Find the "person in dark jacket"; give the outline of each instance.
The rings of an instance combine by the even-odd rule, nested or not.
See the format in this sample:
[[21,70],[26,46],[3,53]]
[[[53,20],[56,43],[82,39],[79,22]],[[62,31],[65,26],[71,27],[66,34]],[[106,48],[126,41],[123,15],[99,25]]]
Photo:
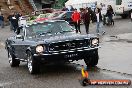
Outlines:
[[16,16],[15,17],[15,13],[11,18],[10,20],[13,27],[13,30],[15,33],[18,27],[18,20]]
[[80,23],[81,17],[79,11],[78,13],[76,8],[72,15],[72,17],[71,17],[74,23],[76,31],[76,33],[80,32],[81,34],[80,27]]
[[18,12],[17,13],[16,11],[15,16],[19,21],[19,17],[23,16]]
[[85,27],[87,35],[89,33],[89,29],[90,19],[90,13],[88,9],[85,9],[85,10],[82,17]]
[[91,20],[93,24],[95,21],[95,17],[96,15],[94,11],[93,12],[90,6],[89,8],[87,8],[90,14]]
[[113,9],[111,5],[108,5],[106,16],[108,16],[108,17],[110,21],[111,26],[113,24],[114,26],[113,14],[114,14]]
[[1,28],[4,28],[4,17],[2,13],[0,16],[0,24]]

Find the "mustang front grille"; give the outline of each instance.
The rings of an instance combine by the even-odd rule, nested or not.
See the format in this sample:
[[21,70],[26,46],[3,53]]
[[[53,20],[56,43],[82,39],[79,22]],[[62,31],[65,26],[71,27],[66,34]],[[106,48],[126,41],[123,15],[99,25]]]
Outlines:
[[90,45],[90,40],[89,39],[85,39],[83,40],[75,40],[71,41],[59,42],[50,44],[49,49],[49,51],[64,51],[73,50],[80,49],[84,47],[89,47]]

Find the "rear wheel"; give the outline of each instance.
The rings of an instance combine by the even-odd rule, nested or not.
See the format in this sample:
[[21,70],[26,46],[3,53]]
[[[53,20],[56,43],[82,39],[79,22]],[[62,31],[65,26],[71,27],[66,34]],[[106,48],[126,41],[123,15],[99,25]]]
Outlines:
[[40,67],[38,62],[36,61],[35,60],[32,55],[30,51],[28,51],[27,54],[27,63],[28,69],[30,74],[36,74],[40,72]]
[[18,67],[20,63],[20,61],[16,59],[15,55],[13,54],[11,50],[8,49],[8,57],[9,63],[11,67]]
[[94,50],[90,55],[87,55],[85,59],[84,58],[85,64],[89,67],[93,67],[97,65],[98,63],[99,56],[98,55],[98,50]]

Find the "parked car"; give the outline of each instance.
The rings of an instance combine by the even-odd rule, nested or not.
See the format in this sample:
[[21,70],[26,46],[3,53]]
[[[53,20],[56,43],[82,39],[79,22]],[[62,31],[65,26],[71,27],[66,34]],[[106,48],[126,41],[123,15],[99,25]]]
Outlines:
[[44,14],[40,14],[34,21],[35,22],[43,21],[48,19],[48,16],[52,13],[48,13]]
[[8,57],[10,66],[13,67],[19,66],[20,62],[20,61],[25,62],[27,62],[27,66],[30,73],[32,74],[39,73],[40,69],[40,64],[45,64],[59,62],[66,62],[84,59],[85,62],[87,66],[96,66],[98,63],[99,56],[98,55],[99,42],[99,38],[92,34],[84,35],[78,34],[74,31],[76,30],[70,26],[66,21],[56,20],[50,20],[43,22],[34,24],[24,27],[20,27],[20,32],[19,34],[8,38],[5,42],[5,47],[8,53]]
[[69,24],[73,24],[72,18],[71,17],[73,13],[73,11],[59,11],[52,13],[56,15],[51,19],[56,20],[64,20],[68,22]]
[[57,11],[52,13],[41,14],[33,21],[37,22],[44,21],[49,19],[53,19],[57,17],[61,14],[63,13],[59,11]]
[[37,18],[33,21],[38,21],[36,22],[40,21],[44,21],[48,19],[52,20],[50,19],[55,20],[64,20],[68,22],[69,24],[73,24],[73,22],[71,18],[73,11],[56,11],[54,12],[49,14],[48,12],[49,15],[44,16],[46,17],[41,16],[41,18]]

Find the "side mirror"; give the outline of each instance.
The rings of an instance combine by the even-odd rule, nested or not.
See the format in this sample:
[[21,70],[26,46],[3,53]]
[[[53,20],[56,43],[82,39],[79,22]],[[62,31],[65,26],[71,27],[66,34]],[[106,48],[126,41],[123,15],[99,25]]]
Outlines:
[[16,35],[16,39],[20,39],[24,40],[24,36],[22,35]]

